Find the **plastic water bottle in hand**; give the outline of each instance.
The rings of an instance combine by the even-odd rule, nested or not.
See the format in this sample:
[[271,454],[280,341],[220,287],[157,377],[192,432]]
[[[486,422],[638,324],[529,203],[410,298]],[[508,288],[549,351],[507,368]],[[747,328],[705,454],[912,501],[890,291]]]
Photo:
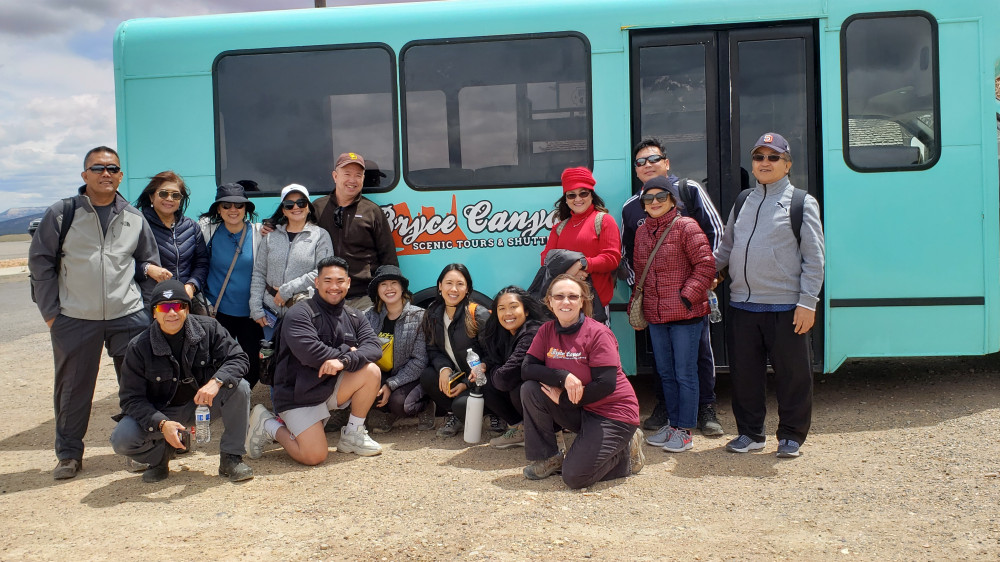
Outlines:
[[709,319],[710,323],[716,323],[721,322],[722,318],[717,296],[713,290],[709,289],[708,292],[708,301],[710,308],[710,312]]
[[485,371],[486,369],[477,353],[470,347],[467,351],[467,361],[470,371],[470,378],[479,388],[486,384],[486,376]]
[[196,432],[195,432],[197,444],[204,444],[209,442],[211,438],[210,427],[211,414],[210,409],[207,405],[199,405],[197,408],[195,413],[196,417]]

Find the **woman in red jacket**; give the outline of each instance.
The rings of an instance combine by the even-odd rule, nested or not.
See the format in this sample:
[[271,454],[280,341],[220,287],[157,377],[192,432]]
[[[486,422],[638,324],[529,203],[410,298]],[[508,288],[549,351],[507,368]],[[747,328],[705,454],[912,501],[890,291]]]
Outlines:
[[556,203],[557,214],[560,222],[551,232],[545,248],[541,254],[541,262],[544,267],[547,254],[552,250],[559,249],[582,253],[583,257],[565,272],[582,280],[589,276],[595,292],[605,311],[603,318],[607,318],[607,307],[613,295],[617,269],[621,258],[620,230],[613,217],[609,214],[603,201],[594,191],[596,182],[590,170],[583,167],[566,168],[561,176],[563,195]]
[[[636,276],[641,276],[650,262],[649,269],[641,283],[643,293],[642,310],[648,323],[656,366],[663,388],[670,423],[648,439],[647,443],[658,446],[669,452],[681,452],[692,448],[691,428],[696,427],[699,396],[699,382],[697,370],[698,350],[702,319],[710,312],[706,294],[715,275],[715,263],[708,239],[694,219],[681,216],[678,207],[681,200],[673,183],[662,177],[651,178],[643,187],[640,201],[648,217],[636,232],[634,257]],[[666,231],[665,240],[654,253],[654,247]]]

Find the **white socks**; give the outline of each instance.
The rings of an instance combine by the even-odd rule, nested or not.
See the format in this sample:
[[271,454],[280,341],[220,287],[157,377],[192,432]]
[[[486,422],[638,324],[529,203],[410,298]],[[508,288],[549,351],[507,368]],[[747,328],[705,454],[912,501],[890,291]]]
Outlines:
[[273,441],[279,428],[283,426],[283,424],[275,418],[271,418],[264,422],[264,431]]
[[346,424],[347,432],[355,432],[358,428],[364,426],[365,418],[356,417],[352,413],[349,418],[347,425]]

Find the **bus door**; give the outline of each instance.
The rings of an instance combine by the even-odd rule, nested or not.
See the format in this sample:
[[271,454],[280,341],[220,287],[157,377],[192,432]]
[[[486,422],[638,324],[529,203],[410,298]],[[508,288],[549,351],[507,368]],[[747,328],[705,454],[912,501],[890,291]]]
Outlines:
[[[761,134],[769,131],[780,132],[789,142],[794,163],[789,177],[795,186],[807,190],[822,203],[819,164],[816,61],[816,27],[810,23],[799,22],[753,27],[665,29],[634,31],[630,38],[632,143],[653,135],[664,143],[672,174],[699,182],[709,194],[725,223],[739,190],[752,185],[749,151]],[[722,323],[712,325],[712,342],[717,367],[728,366],[725,350],[725,315]],[[638,372],[652,370],[652,357],[647,332],[639,332],[636,343]],[[822,307],[818,308],[813,337],[815,360],[822,365]],[[729,298],[726,285],[716,289],[723,307]],[[633,189],[640,185],[633,175]]]

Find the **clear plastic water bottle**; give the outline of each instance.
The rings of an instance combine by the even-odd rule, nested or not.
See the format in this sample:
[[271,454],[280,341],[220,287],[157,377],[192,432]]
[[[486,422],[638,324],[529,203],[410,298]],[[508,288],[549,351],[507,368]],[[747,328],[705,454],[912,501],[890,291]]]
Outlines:
[[199,405],[197,408],[195,413],[196,417],[195,431],[196,441],[197,444],[205,444],[209,442],[211,438],[210,427],[211,416],[210,409],[207,405]]
[[475,353],[471,347],[467,351],[467,361],[470,371],[470,378],[477,386],[481,387],[486,383],[485,370],[485,366],[476,352]]
[[707,294],[708,298],[708,302],[711,310],[710,312],[709,319],[710,323],[717,323],[721,322],[722,318],[717,296],[713,290],[709,289]]

